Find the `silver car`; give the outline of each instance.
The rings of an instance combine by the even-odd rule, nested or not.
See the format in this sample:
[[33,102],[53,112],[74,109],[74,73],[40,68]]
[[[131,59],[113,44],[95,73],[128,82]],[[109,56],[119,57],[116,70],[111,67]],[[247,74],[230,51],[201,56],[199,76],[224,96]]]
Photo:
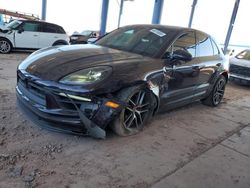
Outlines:
[[241,52],[234,57],[233,56],[230,60],[230,66],[229,70],[230,74],[230,80],[234,80],[244,84],[249,84],[250,86],[250,50],[245,50]]

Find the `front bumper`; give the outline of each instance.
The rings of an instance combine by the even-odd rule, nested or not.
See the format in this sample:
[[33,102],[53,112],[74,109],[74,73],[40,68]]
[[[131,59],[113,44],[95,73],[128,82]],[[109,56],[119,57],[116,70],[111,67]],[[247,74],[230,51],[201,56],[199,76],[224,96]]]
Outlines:
[[250,85],[250,76],[246,76],[233,73],[230,73],[229,78],[231,80],[240,81],[240,82],[248,85],[249,83]]
[[[65,96],[58,95],[59,92],[53,89],[39,85],[34,82],[24,78],[18,77],[16,91],[18,102],[20,108],[34,123],[46,128],[57,131],[80,135],[88,135],[96,137],[100,137],[94,132],[104,131],[108,124],[121,112],[122,106],[116,109],[105,106],[105,102],[110,100],[109,99],[97,97],[92,97],[90,101],[81,101],[74,99],[70,99]],[[65,93],[64,91],[60,91],[60,93]]]

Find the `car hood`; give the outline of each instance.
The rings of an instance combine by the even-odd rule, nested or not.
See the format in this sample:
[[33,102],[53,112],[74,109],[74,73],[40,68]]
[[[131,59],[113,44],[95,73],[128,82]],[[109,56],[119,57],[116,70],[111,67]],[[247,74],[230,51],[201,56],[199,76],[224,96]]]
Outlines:
[[18,69],[23,70],[26,72],[44,80],[48,80],[57,81],[63,77],[69,74],[77,71],[83,69],[96,66],[106,65],[114,67],[121,64],[133,61],[138,61],[139,59],[143,59],[143,56],[131,53],[99,46],[95,45],[88,44],[86,45],[74,45],[70,46],[50,47],[46,49],[42,49],[37,51],[32,54],[27,58],[19,65]]
[[236,65],[250,68],[250,60],[240,59],[239,59],[235,57],[234,57],[230,59],[230,66],[231,64]]
[[7,27],[3,25],[0,25],[0,32],[7,31],[11,30]]

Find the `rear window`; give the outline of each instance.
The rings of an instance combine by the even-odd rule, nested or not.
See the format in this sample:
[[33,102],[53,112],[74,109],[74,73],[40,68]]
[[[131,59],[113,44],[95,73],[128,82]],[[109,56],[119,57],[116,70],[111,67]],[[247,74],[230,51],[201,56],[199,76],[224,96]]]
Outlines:
[[237,56],[236,54],[236,58],[239,59],[250,60],[250,51],[245,51],[247,50],[240,52]]

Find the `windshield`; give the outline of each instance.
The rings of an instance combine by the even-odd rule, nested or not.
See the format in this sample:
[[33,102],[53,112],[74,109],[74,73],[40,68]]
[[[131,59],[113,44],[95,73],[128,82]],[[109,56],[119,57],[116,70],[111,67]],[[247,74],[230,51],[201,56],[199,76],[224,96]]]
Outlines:
[[15,29],[23,22],[17,21],[19,20],[15,20],[11,22],[7,24],[6,23],[6,27],[10,28],[11,29]]
[[149,27],[134,27],[130,28],[128,27],[124,27],[126,28],[122,28],[118,29],[97,41],[96,44],[107,47],[139,54],[142,55],[153,57],[160,52],[160,51],[166,44],[168,36],[166,31],[163,30],[165,29],[156,29]]
[[236,57],[238,59],[250,60],[250,51],[245,50],[245,51],[240,52]]
[[81,34],[85,36],[87,36],[91,34],[92,32],[93,31],[84,30],[86,31],[82,31]]

